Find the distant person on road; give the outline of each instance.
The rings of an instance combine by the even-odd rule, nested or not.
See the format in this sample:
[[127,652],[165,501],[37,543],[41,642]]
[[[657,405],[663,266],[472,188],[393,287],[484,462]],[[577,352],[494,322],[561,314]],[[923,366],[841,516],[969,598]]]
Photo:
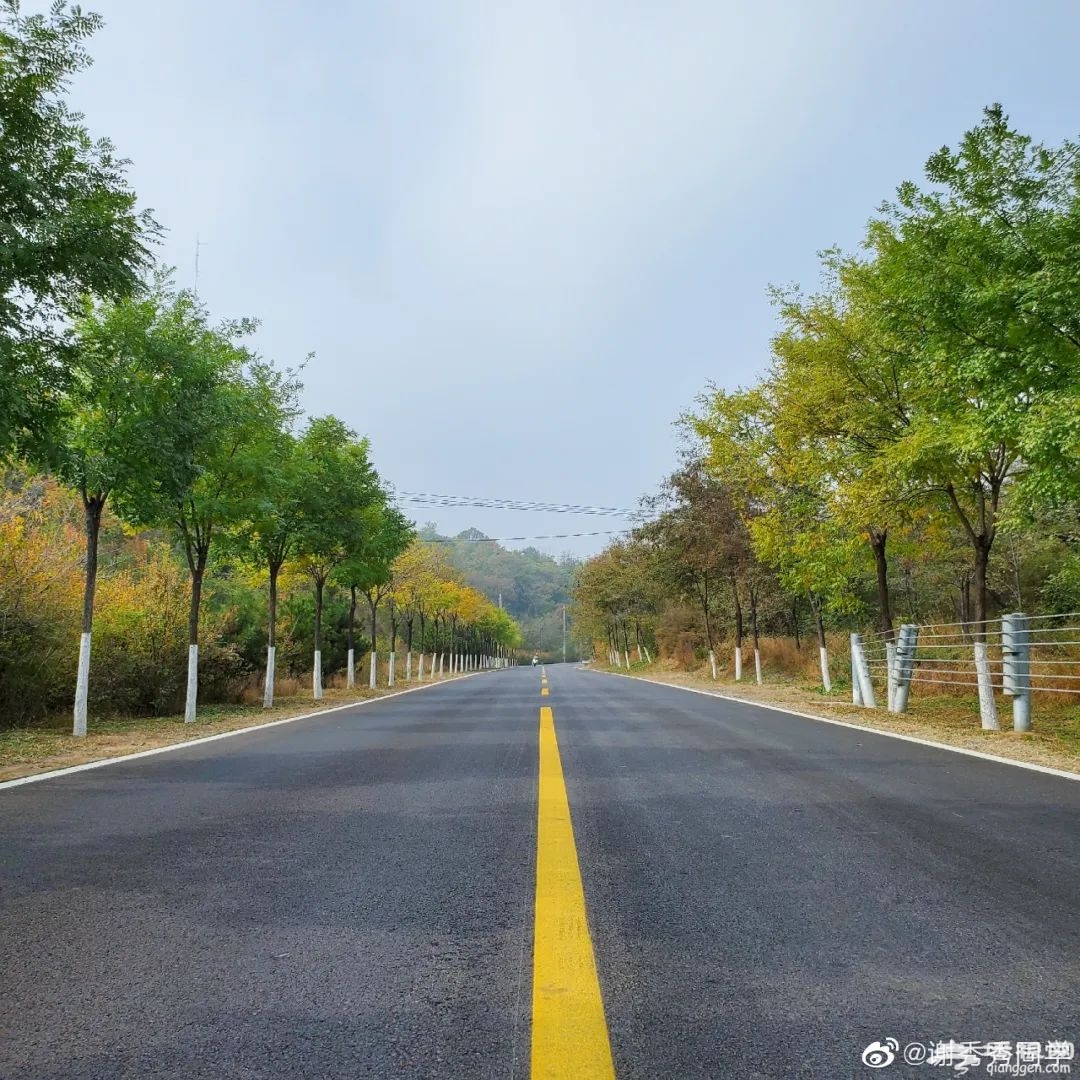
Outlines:
[[533,655],[535,656],[532,659],[532,665],[535,666],[539,663],[539,659],[537,655]]

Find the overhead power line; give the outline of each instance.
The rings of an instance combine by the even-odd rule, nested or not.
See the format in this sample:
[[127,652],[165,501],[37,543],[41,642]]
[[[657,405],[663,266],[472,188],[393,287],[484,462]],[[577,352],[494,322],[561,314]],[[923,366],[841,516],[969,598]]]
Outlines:
[[426,542],[447,544],[460,543],[498,543],[522,541],[559,539],[602,536],[621,535],[631,531],[624,528],[624,530],[612,530],[529,536],[505,537],[500,538],[486,537],[465,538],[467,537],[449,538],[440,537]]
[[528,500],[506,499],[430,493],[397,492],[394,497],[398,502],[422,506],[461,507],[549,513],[557,513],[615,517],[630,519],[640,516],[640,511],[611,507],[544,502]]

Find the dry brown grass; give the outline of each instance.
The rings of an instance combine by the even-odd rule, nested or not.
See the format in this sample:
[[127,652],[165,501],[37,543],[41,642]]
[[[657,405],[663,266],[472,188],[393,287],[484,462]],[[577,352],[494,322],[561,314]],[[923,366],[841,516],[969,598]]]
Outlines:
[[88,735],[78,740],[70,734],[70,716],[55,717],[39,725],[0,732],[0,781],[156,748],[234,730],[259,726],[266,723],[389,694],[409,688],[401,679],[392,690],[386,688],[384,671],[379,689],[372,691],[364,684],[352,690],[344,689],[345,675],[332,677],[321,702],[312,701],[309,680],[285,679],[277,681],[275,707],[269,710],[263,710],[261,688],[252,702],[245,687],[245,704],[210,706],[201,709],[196,723],[185,725],[181,717],[91,719]]

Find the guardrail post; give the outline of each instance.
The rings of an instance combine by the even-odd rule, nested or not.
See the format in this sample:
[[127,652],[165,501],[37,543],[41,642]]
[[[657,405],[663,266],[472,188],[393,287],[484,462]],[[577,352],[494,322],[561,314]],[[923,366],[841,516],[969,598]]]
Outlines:
[[852,633],[852,654],[854,673],[858,682],[861,704],[869,708],[876,708],[876,701],[873,687],[862,646],[861,637],[858,633]]
[[895,685],[893,711],[897,714],[907,712],[911,683],[913,677],[915,656],[918,637],[918,625],[906,624],[900,627],[895,660]]
[[1029,731],[1031,726],[1030,634],[1027,616],[1021,612],[1003,616],[1002,625],[1003,692],[1013,698],[1013,727],[1015,731]]

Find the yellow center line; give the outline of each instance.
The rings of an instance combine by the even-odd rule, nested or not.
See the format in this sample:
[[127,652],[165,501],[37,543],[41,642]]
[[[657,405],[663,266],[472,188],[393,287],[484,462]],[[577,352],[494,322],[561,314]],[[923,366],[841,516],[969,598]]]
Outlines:
[[570,812],[551,707],[540,708],[538,838],[533,983],[531,1080],[614,1080],[614,1070],[605,1016],[590,934]]
[[549,688],[545,686],[540,690],[541,696],[549,696]]

